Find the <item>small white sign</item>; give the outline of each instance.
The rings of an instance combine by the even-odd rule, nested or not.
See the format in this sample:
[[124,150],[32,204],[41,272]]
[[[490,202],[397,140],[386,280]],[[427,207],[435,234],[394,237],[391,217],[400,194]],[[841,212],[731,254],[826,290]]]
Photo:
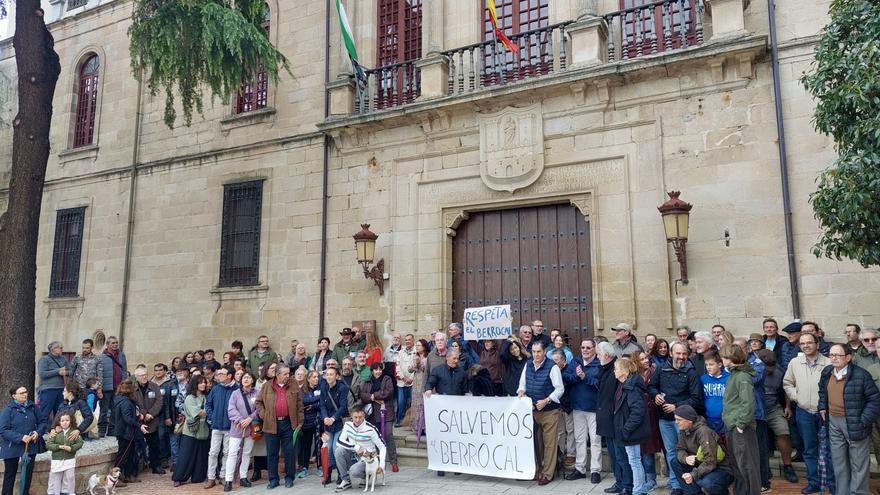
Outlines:
[[505,339],[511,334],[512,326],[511,310],[510,305],[496,305],[483,307],[469,308],[464,311],[463,320],[464,333],[463,335],[465,340],[486,340]]

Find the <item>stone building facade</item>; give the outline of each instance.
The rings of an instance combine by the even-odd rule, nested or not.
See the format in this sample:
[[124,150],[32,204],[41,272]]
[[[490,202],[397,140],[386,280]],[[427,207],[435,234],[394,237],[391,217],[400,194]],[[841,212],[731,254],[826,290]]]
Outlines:
[[[367,90],[362,90],[342,46],[337,15],[321,1],[268,0],[270,38],[291,61],[290,72],[268,87],[263,108],[244,112],[215,100],[191,125],[168,129],[161,120],[165,100],[144,90],[130,73],[127,35],[131,5],[127,0],[96,1],[48,0],[45,6],[63,68],[56,93],[38,256],[37,344],[59,339],[71,348],[97,331],[122,336],[131,360],[150,362],[193,348],[225,349],[236,337],[248,343],[264,332],[284,352],[289,337],[313,344],[322,331],[332,339],[354,320],[374,320],[380,333],[415,331],[420,336],[446,324],[467,305],[512,303],[517,324],[538,316],[572,336],[609,333],[612,323],[631,321],[639,333],[667,333],[680,323],[703,329],[719,321],[739,336],[758,331],[765,316],[791,321],[797,299],[802,318],[818,321],[835,341],[849,321],[872,327],[880,323],[880,271],[815,257],[809,252],[819,232],[807,201],[818,172],[834,160],[833,142],[811,129],[813,104],[797,80],[810,65],[829,1],[777,1],[781,103],[786,137],[797,292],[793,299],[788,265],[766,3],[746,0],[672,0],[633,11],[631,0],[536,0],[536,29],[514,38],[519,54],[499,49],[486,29],[481,2],[346,1],[361,61],[368,68],[387,58],[387,4],[420,9],[418,58],[367,73]],[[221,284],[225,188],[253,180],[259,184],[258,247],[248,285]],[[50,297],[60,210],[83,207],[80,257],[74,290],[63,297]],[[690,282],[683,284],[657,209],[671,189],[692,205],[687,255]],[[8,181],[16,75],[11,38],[0,44],[0,135],[2,188]],[[99,59],[92,143],[74,147],[84,63],[95,54]],[[375,257],[385,259],[384,295],[362,274],[352,238],[365,222],[378,236]],[[7,189],[0,189],[0,208],[5,208]]]

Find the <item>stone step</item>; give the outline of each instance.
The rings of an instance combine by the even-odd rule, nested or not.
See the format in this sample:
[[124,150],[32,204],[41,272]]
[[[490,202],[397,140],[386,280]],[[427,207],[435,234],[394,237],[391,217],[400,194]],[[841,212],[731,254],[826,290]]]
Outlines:
[[427,451],[424,449],[418,449],[406,447],[397,447],[398,460],[398,464],[402,466],[417,467],[421,467],[426,468],[428,465],[428,460]]

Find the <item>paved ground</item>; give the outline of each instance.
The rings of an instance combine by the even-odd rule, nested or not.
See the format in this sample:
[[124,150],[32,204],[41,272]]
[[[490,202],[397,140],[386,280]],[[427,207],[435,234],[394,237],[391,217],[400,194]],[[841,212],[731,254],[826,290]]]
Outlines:
[[[551,493],[555,495],[594,494],[602,494],[604,489],[613,483],[607,476],[599,485],[591,485],[588,480],[570,481],[560,480],[543,487],[532,481],[519,481],[468,475],[455,476],[450,472],[444,477],[438,477],[434,472],[421,468],[401,467],[400,473],[389,473],[387,477],[387,486],[376,486],[376,493],[391,495],[451,495],[540,494]],[[129,485],[118,490],[118,495],[156,495],[163,494],[186,495],[219,495],[223,493],[221,484],[210,490],[203,489],[203,484],[195,485],[184,485],[175,489],[171,486],[170,475],[161,476],[146,473],[142,475],[143,482]],[[330,494],[334,492],[332,484],[322,488],[319,477],[313,474],[303,480],[297,479],[294,488],[288,490],[282,486],[272,491],[267,490],[265,480],[256,483],[254,487],[247,490],[234,485],[233,493],[249,494],[262,493],[282,494],[287,493]],[[804,483],[793,485],[780,480],[774,480],[773,495],[798,495]],[[664,488],[658,488],[650,493],[658,495],[665,495],[670,492]],[[344,493],[351,495],[362,492],[356,487]],[[666,479],[657,479],[660,486],[665,485]]]

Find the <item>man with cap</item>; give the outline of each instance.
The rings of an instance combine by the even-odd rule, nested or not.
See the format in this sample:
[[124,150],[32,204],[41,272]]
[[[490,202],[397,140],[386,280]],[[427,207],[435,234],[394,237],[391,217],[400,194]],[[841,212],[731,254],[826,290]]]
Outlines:
[[749,348],[749,352],[757,353],[757,351],[765,348],[763,340],[761,334],[755,333],[751,333],[747,341],[747,344]]
[[779,354],[777,362],[783,372],[785,372],[789,364],[798,354],[800,350],[799,338],[802,332],[802,325],[799,319],[794,321],[782,329],[781,332],[787,335],[788,340],[782,343],[782,348]]
[[729,484],[733,481],[732,468],[727,453],[719,443],[718,436],[705,422],[690,405],[681,405],[675,408],[674,417],[680,431],[676,449],[677,464],[673,464],[676,477],[681,480],[681,491],[688,495],[698,495],[704,493],[712,495],[727,495]]
[[630,356],[633,352],[644,350],[633,334],[632,326],[627,323],[620,323],[611,328],[615,333],[615,339],[612,343],[615,354],[618,358]]
[[341,340],[334,345],[331,357],[340,363],[347,357],[354,359],[359,349],[358,345],[354,340],[354,333],[352,329],[346,327],[340,332]]

